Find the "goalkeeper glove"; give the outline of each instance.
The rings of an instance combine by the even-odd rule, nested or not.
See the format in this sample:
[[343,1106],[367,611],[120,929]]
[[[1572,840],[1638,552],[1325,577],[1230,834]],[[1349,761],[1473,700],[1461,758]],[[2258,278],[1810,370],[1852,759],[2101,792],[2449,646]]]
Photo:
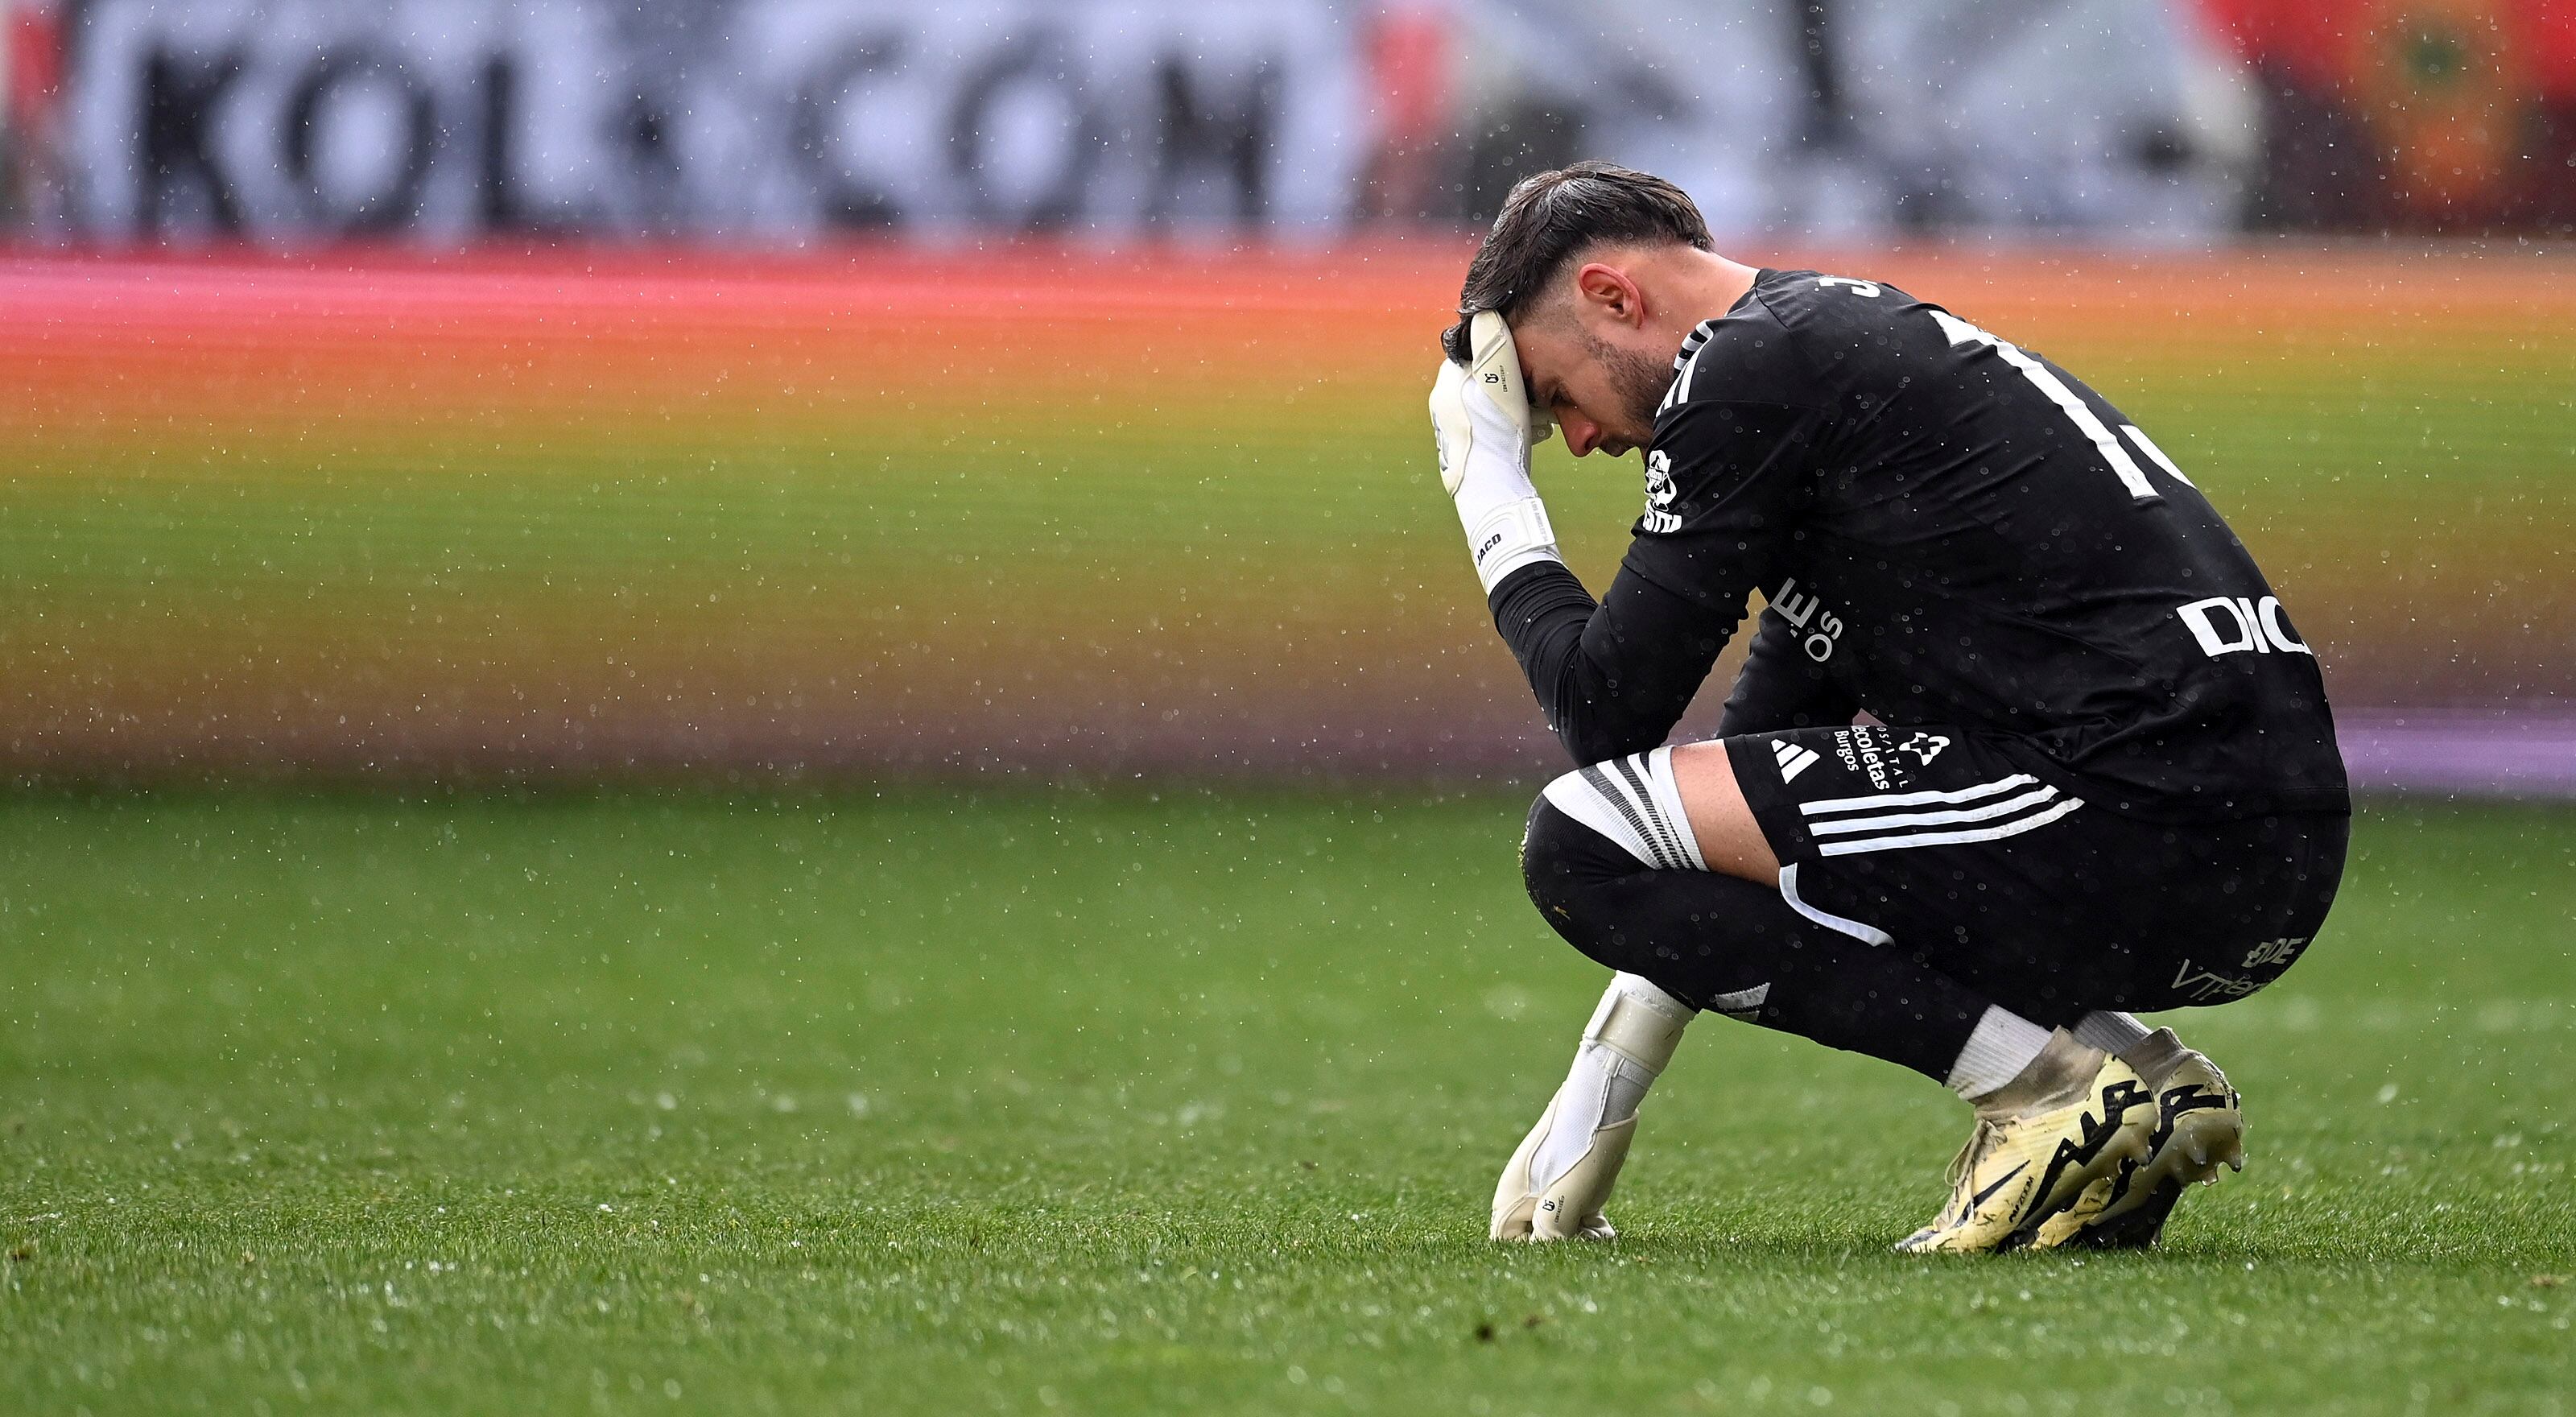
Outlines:
[[1444,486],[1455,502],[1481,582],[1488,593],[1515,569],[1544,560],[1561,562],[1552,527],[1529,474],[1531,448],[1549,434],[1550,422],[1530,408],[1511,331],[1500,313],[1479,310],[1470,320],[1470,359],[1465,366],[1444,359],[1429,400]]

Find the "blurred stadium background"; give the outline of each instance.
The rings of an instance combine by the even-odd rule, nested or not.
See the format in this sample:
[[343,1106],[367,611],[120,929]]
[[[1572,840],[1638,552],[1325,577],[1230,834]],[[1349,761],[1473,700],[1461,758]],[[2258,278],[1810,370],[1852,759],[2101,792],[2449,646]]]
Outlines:
[[[2576,788],[2576,569],[2566,545],[2576,518],[2576,5],[2557,0],[1737,0],[1681,6],[1492,0],[909,4],[810,0],[9,0],[5,259],[0,259],[0,771],[21,782],[874,778],[890,774],[1534,776],[1554,761],[1431,490],[1419,390],[1475,229],[1517,175],[1584,154],[1667,172],[1699,196],[1734,255],[1887,275],[2055,355],[2129,407],[2216,493],[2319,643],[2364,781],[2449,789]],[[1637,499],[1626,464],[1581,466],[1546,472],[1582,571],[1607,574]]]
[[[2571,807],[2434,798],[2576,797],[2576,0],[0,0],[0,1408],[9,1412],[370,1411],[1816,1412],[2563,1412],[2576,1226],[2562,1080],[2576,1070]],[[1600,983],[1523,905],[1510,850],[1529,787],[1562,764],[1487,617],[1434,470],[1422,396],[1477,228],[1519,174],[1592,154],[1680,180],[1740,258],[1887,277],[2069,364],[2147,426],[2248,538],[2322,656],[2356,774],[2366,793],[2333,936],[2281,988],[2186,1020],[2259,1109],[2255,1166],[2187,1207],[2161,1255],[1926,1269],[1884,1253],[1929,1205],[1958,1117],[1937,1089],[1775,1033],[1705,1024],[1665,1085],[1608,1248],[1497,1252],[1480,1238],[1485,1189]],[[1641,503],[1634,462],[1574,464],[1552,443],[1538,470],[1575,567],[1600,586]]]

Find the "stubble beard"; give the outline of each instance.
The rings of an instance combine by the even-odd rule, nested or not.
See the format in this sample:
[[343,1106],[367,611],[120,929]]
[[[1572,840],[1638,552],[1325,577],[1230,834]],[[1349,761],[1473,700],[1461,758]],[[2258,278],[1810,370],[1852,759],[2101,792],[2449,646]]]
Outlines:
[[1671,365],[1627,349],[1618,348],[1587,334],[1588,354],[1603,366],[1613,391],[1622,404],[1629,428],[1615,432],[1621,441],[1641,446],[1649,440],[1659,407],[1677,375]]

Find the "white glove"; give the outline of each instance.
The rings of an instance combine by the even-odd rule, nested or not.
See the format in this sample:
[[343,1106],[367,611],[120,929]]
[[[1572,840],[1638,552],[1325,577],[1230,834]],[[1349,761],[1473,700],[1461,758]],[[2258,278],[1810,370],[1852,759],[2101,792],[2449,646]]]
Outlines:
[[1470,321],[1470,363],[1465,367],[1444,359],[1429,399],[1444,486],[1455,502],[1481,582],[1488,593],[1510,572],[1541,560],[1561,561],[1551,525],[1529,474],[1531,446],[1547,437],[1551,424],[1530,409],[1510,328],[1498,312],[1480,311]]
[[1565,1239],[1612,1240],[1618,1234],[1603,1210],[1633,1139],[1637,1117],[1587,1132],[1588,1146],[1573,1166],[1534,1192],[1533,1158],[1558,1126],[1560,1110],[1567,1110],[1567,1098],[1560,1092],[1514,1154],[1497,1186],[1488,1235],[1495,1241],[1551,1242]]
[[1539,1121],[1514,1152],[1498,1182],[1491,1212],[1490,1238],[1499,1241],[1607,1240],[1616,1235],[1604,1211],[1634,1137],[1639,1107],[1649,1087],[1667,1066],[1695,1010],[1640,976],[1616,974],[1587,1027],[1570,1072]]

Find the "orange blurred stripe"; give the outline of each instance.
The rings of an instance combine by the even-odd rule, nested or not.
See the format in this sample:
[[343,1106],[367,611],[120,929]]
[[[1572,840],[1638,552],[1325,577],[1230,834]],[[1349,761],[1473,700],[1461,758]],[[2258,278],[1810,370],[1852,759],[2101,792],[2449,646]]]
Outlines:
[[[1267,381],[1358,389],[1419,373],[1452,300],[1464,247],[1446,242],[1321,254],[1088,254],[1015,247],[996,254],[882,252],[797,259],[655,255],[476,257],[444,262],[382,255],[333,265],[254,260],[16,258],[0,261],[0,374],[21,396],[0,409],[0,434],[43,440],[176,428],[286,433],[300,420],[385,425],[453,417],[617,418],[690,400],[725,408],[820,396],[832,404],[900,397],[952,407],[1007,399],[1133,398],[1220,405]],[[2576,319],[2576,284],[2548,259],[2289,253],[2137,258],[1934,252],[1808,256],[1826,267],[1864,271],[1944,302],[2028,344],[2079,347],[2115,342],[2132,358],[2393,341],[2452,346],[2539,344]]]

